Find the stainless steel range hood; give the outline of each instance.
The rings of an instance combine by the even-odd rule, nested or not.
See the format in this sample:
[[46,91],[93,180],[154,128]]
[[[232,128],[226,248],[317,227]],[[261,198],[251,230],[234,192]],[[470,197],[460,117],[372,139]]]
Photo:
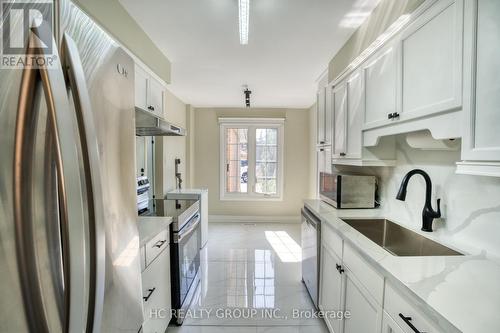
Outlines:
[[136,107],[135,111],[136,121],[136,136],[186,136],[186,131],[183,127],[176,126],[148,112]]

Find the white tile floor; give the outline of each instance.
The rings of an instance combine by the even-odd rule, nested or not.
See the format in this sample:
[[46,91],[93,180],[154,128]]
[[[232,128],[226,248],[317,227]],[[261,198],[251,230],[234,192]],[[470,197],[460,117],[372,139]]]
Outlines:
[[[169,327],[168,332],[181,333],[227,333],[231,332],[252,333],[326,333],[327,331],[322,319],[294,318],[294,309],[310,312],[314,307],[301,280],[300,224],[269,224],[257,223],[252,225],[235,223],[210,223],[208,243],[202,253],[201,281],[196,298],[190,306],[194,317],[185,319],[182,327]],[[223,315],[230,314],[232,318]]]

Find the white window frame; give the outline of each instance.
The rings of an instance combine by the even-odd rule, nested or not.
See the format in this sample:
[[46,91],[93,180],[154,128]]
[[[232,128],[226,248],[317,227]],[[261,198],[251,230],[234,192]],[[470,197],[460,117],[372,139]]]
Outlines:
[[[220,194],[220,201],[283,201],[284,159],[284,118],[230,118],[224,117],[219,119],[220,145],[219,184]],[[248,189],[247,193],[226,193],[226,141],[225,133],[227,128],[243,128],[248,129]],[[263,194],[255,193],[255,187],[256,179],[255,175],[256,155],[255,133],[257,128],[274,128],[278,129],[277,140],[277,160],[278,164],[277,168],[276,185],[277,194]]]

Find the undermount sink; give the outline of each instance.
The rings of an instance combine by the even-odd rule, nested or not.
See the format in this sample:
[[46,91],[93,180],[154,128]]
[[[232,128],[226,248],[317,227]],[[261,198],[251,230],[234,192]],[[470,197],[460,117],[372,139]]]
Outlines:
[[463,254],[456,251],[423,236],[386,219],[343,219],[343,221],[392,254],[396,256],[459,256]]

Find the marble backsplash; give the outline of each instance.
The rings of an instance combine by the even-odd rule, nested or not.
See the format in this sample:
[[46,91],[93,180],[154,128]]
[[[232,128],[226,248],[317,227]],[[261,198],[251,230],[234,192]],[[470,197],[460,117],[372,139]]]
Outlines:
[[[363,168],[362,173],[374,174],[378,176],[380,181],[379,194],[382,208],[386,217],[414,229],[420,229],[422,222],[421,217],[425,196],[425,182],[422,176],[416,175],[409,182],[406,200],[403,202],[395,199],[403,177],[409,171],[416,168],[422,169],[430,175],[433,184],[432,195],[432,207],[437,209],[436,199],[441,198],[442,218],[434,221],[434,232],[429,236],[471,254],[485,256],[496,261],[500,261],[500,178],[455,174],[455,163],[460,160],[460,151],[437,151],[413,149],[406,142],[404,136],[399,136],[397,140],[397,166],[392,168]],[[351,168],[341,167],[340,171],[360,172],[360,168]]]

